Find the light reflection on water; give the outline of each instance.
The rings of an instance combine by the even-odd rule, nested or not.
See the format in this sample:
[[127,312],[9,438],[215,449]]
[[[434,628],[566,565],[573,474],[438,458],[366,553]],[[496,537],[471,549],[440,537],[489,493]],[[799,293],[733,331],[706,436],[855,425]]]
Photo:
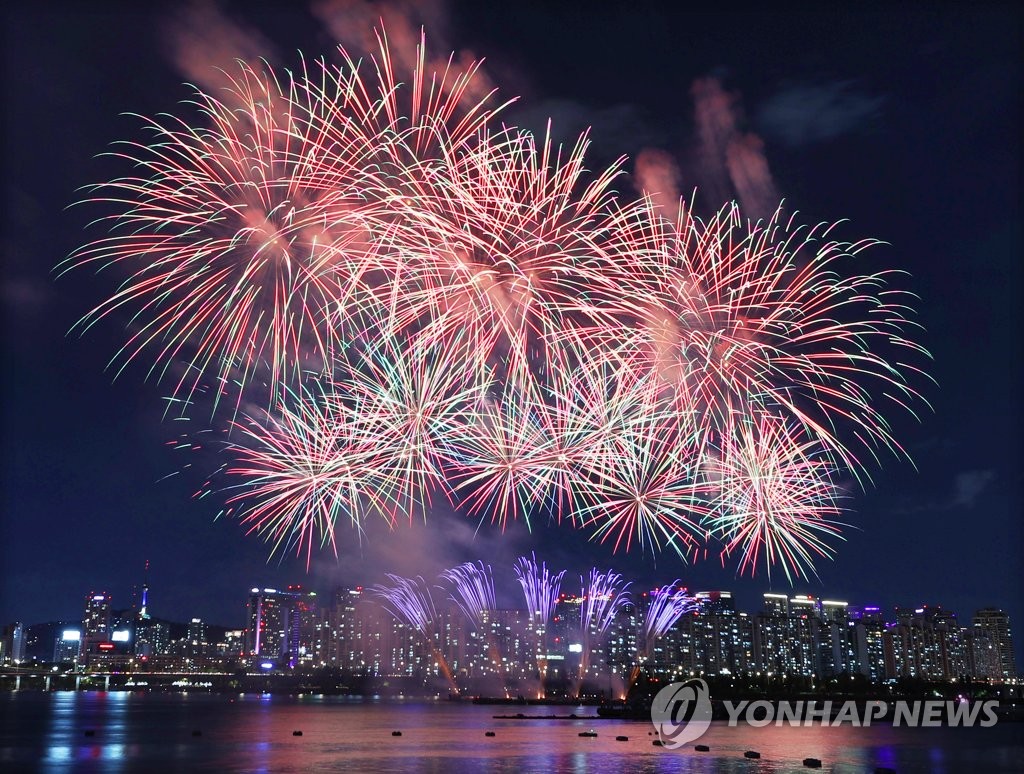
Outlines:
[[[1024,749],[1016,739],[1023,727],[1006,723],[993,728],[791,727],[731,728],[718,722],[698,741],[712,748],[708,753],[654,747],[651,724],[613,720],[497,720],[493,714],[594,714],[594,708],[473,706],[468,704],[365,701],[339,698],[83,692],[0,694],[0,771],[190,771],[279,772],[360,770],[389,772],[418,771],[458,774],[481,771],[585,773],[626,770],[654,774],[679,771],[771,774],[805,770],[800,762],[809,756],[822,759],[825,771],[862,773],[883,765],[899,772],[1024,771]],[[759,750],[761,760],[744,759],[744,750]],[[579,731],[597,730],[597,738],[579,738]],[[628,742],[615,741],[616,735],[629,736]]]

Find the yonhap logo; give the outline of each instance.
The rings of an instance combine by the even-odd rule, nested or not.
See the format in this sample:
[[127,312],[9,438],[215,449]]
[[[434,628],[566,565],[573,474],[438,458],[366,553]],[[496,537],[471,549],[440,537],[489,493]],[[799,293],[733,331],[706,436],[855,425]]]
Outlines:
[[660,690],[653,699],[651,709],[651,719],[664,747],[675,749],[702,736],[710,726],[712,715],[712,707],[708,685],[703,679],[698,678],[682,682],[671,683]]

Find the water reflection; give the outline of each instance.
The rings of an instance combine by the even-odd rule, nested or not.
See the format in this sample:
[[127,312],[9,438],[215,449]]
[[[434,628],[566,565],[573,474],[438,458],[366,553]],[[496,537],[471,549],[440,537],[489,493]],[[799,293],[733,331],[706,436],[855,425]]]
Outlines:
[[[1016,739],[1020,727],[895,729],[891,727],[731,728],[717,722],[699,742],[710,747],[709,753],[653,747],[650,724],[584,718],[560,720],[503,720],[492,717],[505,709],[444,702],[363,702],[347,698],[311,696],[293,699],[258,695],[233,696],[95,692],[35,694],[22,692],[0,698],[5,721],[0,729],[0,768],[4,771],[65,771],[75,769],[109,772],[207,768],[225,772],[334,770],[425,771],[454,774],[489,771],[578,773],[627,770],[653,774],[675,771],[769,773],[800,770],[803,757],[821,758],[827,770],[854,772],[882,766],[901,771],[1024,771],[1024,752]],[[593,708],[530,708],[525,714],[593,714]],[[745,760],[744,750],[759,750],[761,760]],[[579,732],[593,728],[598,737],[579,737]]]

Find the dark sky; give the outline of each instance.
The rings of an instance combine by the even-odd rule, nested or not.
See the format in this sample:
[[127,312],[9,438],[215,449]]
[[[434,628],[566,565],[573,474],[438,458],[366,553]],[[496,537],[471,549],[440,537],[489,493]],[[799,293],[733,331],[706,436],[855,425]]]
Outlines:
[[[868,492],[854,492],[837,558],[817,564],[820,580],[797,584],[792,590],[864,604],[942,604],[966,618],[979,606],[1007,608],[1023,641],[1021,450],[1021,23],[1010,4],[905,4],[897,11],[825,11],[797,5],[771,12],[738,6],[728,12],[692,12],[651,3],[629,11],[606,3],[464,3],[449,6],[442,34],[452,46],[487,58],[486,70],[506,95],[523,95],[508,119],[538,127],[549,114],[565,136],[593,124],[593,165],[656,147],[676,157],[684,190],[716,187],[700,164],[692,84],[712,76],[732,95],[738,130],[759,137],[775,188],[806,223],[847,219],[843,238],[875,237],[889,244],[870,251],[870,265],[909,271],[905,286],[919,295],[920,340],[934,356],[935,385],[918,384],[934,408],[919,421],[893,414],[894,432],[915,462],[884,457]],[[338,581],[372,582],[381,570],[430,571],[434,562],[489,558],[509,586],[513,557],[528,550],[575,572],[608,564],[646,581],[682,577],[691,588],[734,589],[746,609],[755,609],[767,578],[740,579],[713,559],[687,567],[671,556],[613,555],[563,528],[512,529],[507,535],[443,513],[427,524],[343,546],[342,557],[321,556],[310,569],[292,556],[267,562],[267,548],[229,520],[214,521],[218,503],[192,498],[212,460],[189,457],[167,446],[182,430],[161,416],[167,388],[146,379],[144,365],[129,367],[117,380],[104,366],[123,341],[123,323],[102,324],[82,336],[66,335],[73,323],[115,287],[115,275],[83,271],[55,281],[51,269],[72,250],[103,230],[84,228],[97,209],[68,207],[80,187],[126,171],[98,155],[114,140],[139,138],[138,121],[120,114],[178,112],[189,93],[171,41],[190,21],[172,12],[101,3],[81,12],[72,5],[4,11],[3,481],[0,622],[80,618],[83,595],[104,588],[124,607],[149,558],[152,611],[159,615],[241,625],[247,588],[301,582],[323,589]],[[253,9],[241,2],[225,13],[279,65],[331,54],[336,42],[312,13]]]

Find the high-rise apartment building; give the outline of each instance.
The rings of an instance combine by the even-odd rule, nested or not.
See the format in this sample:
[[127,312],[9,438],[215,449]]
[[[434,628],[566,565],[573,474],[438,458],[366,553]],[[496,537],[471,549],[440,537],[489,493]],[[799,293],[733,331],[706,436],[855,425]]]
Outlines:
[[1014,679],[1017,675],[1017,671],[1009,615],[1002,610],[995,608],[986,608],[977,610],[972,620],[973,627],[986,633],[995,649],[998,662],[999,675],[1003,680]]
[[14,622],[5,627],[0,638],[0,664],[19,665],[25,661],[26,639],[26,628],[22,622]]
[[81,653],[86,654],[99,652],[101,644],[105,648],[110,641],[112,632],[111,623],[111,596],[105,592],[98,593],[94,592],[86,596],[83,621],[82,644]]

